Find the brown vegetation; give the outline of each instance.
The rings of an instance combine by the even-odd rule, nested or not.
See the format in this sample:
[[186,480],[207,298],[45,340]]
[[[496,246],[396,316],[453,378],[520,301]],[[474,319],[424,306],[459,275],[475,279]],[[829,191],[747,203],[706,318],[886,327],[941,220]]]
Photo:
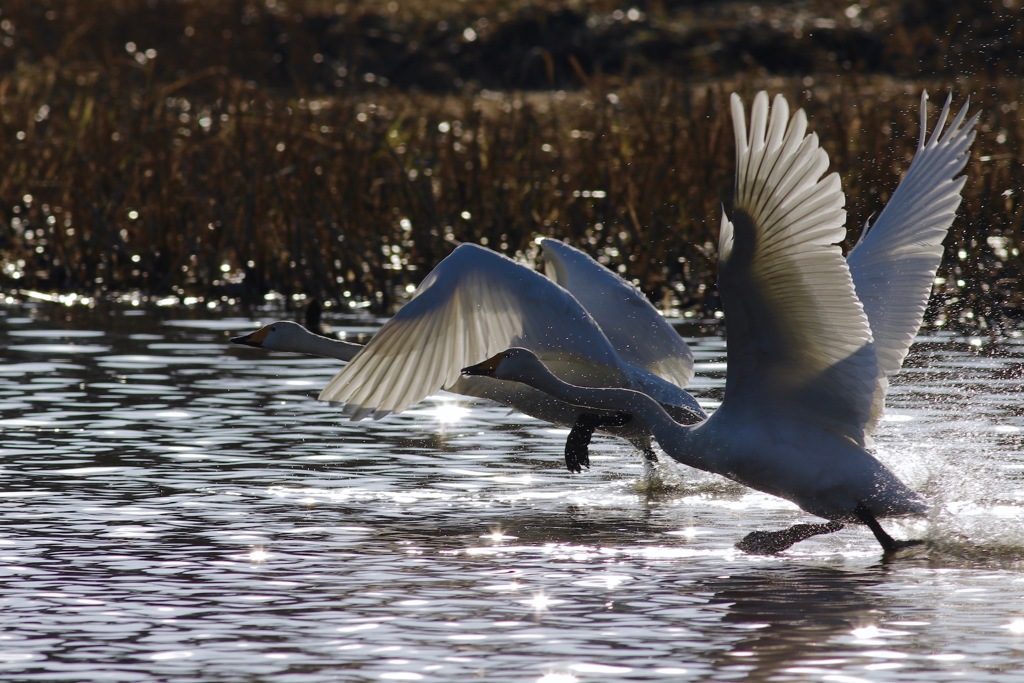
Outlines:
[[1024,130],[1019,118],[1022,22],[990,3],[953,3],[938,11],[932,3],[730,2],[522,2],[434,3],[216,0],[50,0],[0,8],[0,144],[5,172],[0,178],[0,285],[4,289],[194,295],[256,300],[269,290],[367,302],[384,309],[460,241],[476,241],[511,254],[529,251],[536,235],[562,236],[630,274],[651,297],[702,315],[713,305],[716,222],[731,185],[732,143],[726,96],[766,87],[803,103],[845,181],[852,233],[882,207],[916,145],[918,96],[923,86],[938,100],[951,90],[984,112],[959,219],[948,242],[943,305],[932,312],[939,322],[999,326],[1020,310],[1022,220],[1019,181]]

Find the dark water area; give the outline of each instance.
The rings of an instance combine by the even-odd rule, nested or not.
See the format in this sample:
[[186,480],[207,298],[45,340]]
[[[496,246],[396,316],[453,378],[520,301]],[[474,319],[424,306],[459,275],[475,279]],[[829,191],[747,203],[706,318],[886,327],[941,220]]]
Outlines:
[[[926,546],[884,559],[870,532],[856,527],[805,542],[778,556],[748,556],[733,547],[746,532],[813,520],[788,503],[664,461],[651,477],[629,447],[608,437],[595,440],[592,470],[576,476],[563,471],[564,431],[487,404],[443,394],[380,422],[351,423],[314,397],[340,366],[331,361],[231,347],[226,339],[270,320],[176,310],[78,309],[49,304],[16,304],[0,311],[0,679],[24,681],[452,681],[794,681],[1017,681],[1024,672],[1024,417],[1020,400],[1024,338],[921,337],[891,390],[887,417],[877,436],[878,456],[935,504],[927,520],[887,524],[897,536],[926,538]],[[693,392],[712,410],[724,389],[725,342],[718,335],[690,338],[698,363]],[[378,324],[370,318],[332,320],[351,337],[362,338]]]

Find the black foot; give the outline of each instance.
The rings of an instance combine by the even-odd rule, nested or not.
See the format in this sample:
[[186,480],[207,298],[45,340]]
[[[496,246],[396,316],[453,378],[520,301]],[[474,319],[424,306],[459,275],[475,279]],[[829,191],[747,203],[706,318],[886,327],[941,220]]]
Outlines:
[[588,448],[593,435],[598,427],[616,427],[624,425],[630,420],[630,416],[622,413],[607,414],[581,413],[571,429],[565,445],[565,461],[568,471],[574,473],[580,473],[583,467],[590,468]]
[[925,541],[921,539],[910,539],[904,540],[894,539],[891,551],[895,551],[912,547],[924,545]]
[[834,521],[821,524],[798,524],[781,531],[759,531],[751,532],[736,544],[736,548],[744,552],[755,554],[775,554],[786,550],[796,543],[817,535],[832,533],[843,528],[844,524]]
[[656,453],[652,447],[649,444],[642,449],[642,453],[644,458],[648,463],[655,464],[659,461]]
[[906,548],[923,544],[924,540],[897,540],[893,538],[883,529],[878,521],[863,503],[859,503],[854,510],[855,515],[872,531],[886,553],[894,552]]

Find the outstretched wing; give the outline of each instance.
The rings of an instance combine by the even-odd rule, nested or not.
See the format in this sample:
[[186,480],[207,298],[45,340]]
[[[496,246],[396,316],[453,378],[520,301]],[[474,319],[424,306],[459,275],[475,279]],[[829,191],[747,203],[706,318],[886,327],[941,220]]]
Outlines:
[[320,400],[343,403],[354,420],[369,416],[376,418],[398,411],[458,381],[461,368],[477,363],[509,347],[520,346],[530,349],[555,368],[584,368],[573,377],[574,383],[621,385],[626,381],[612,346],[575,297],[546,277],[495,252],[473,244],[463,244],[436,266],[420,285],[414,298],[383,326],[351,363],[331,380],[319,396]]
[[556,240],[544,239],[541,244],[545,259],[545,274],[574,295],[595,320],[609,340],[621,359],[681,387],[687,386],[694,374],[692,352],[686,343],[665,319],[636,288],[580,250]]
[[723,215],[720,243],[719,287],[723,298],[727,328],[728,363],[726,392],[721,411],[743,404],[755,414],[778,413],[844,434],[862,444],[877,367],[868,321],[854,291],[853,281],[838,244],[845,236],[844,196],[836,173],[821,178],[828,165],[827,153],[819,147],[816,134],[806,134],[807,122],[802,109],[790,118],[785,100],[777,95],[769,115],[768,97],[763,91],[755,97],[748,136],[742,102],[734,93],[731,102],[737,150],[736,194],[732,222]]
[[863,234],[847,258],[857,293],[869,319],[878,358],[879,369],[868,433],[872,432],[883,411],[889,378],[898,372],[922,321],[936,272],[943,253],[942,243],[955,217],[965,179],[962,174],[975,133],[974,128],[978,114],[965,122],[969,101],[961,109],[948,128],[943,130],[950,110],[951,96],[947,99],[931,137],[927,133],[927,95],[925,91],[920,99],[921,138],[910,168],[873,226]]

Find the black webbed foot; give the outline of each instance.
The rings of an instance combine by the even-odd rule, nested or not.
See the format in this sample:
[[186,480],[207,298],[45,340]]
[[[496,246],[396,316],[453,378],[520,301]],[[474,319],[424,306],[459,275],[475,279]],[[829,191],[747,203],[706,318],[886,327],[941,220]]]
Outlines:
[[596,429],[603,427],[616,427],[625,425],[632,417],[623,413],[604,414],[588,413],[582,413],[577,418],[571,429],[565,444],[565,463],[569,472],[578,473],[585,467],[590,468],[589,451],[589,445]]
[[830,521],[826,523],[812,524],[802,523],[781,531],[755,531],[746,535],[735,547],[741,551],[753,554],[776,554],[786,550],[796,543],[816,535],[832,533],[841,529],[845,526],[841,522]]
[[924,540],[898,540],[891,537],[881,526],[877,519],[868,509],[863,503],[859,503],[854,510],[854,514],[871,530],[881,545],[885,553],[890,553],[903,549],[923,544]]

